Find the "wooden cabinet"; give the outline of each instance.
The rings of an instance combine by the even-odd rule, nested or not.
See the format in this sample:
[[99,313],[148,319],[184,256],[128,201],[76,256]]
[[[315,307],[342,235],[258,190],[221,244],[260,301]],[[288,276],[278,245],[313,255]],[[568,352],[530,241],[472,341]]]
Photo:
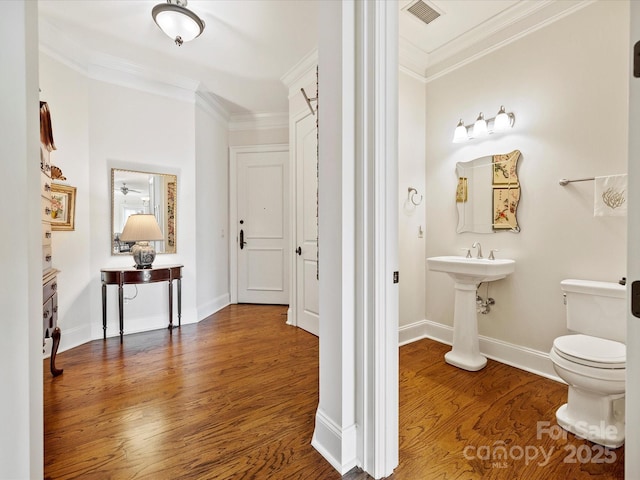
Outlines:
[[40,116],[41,120],[41,156],[40,160],[41,168],[41,196],[40,200],[42,229],[42,268],[43,290],[43,343],[48,338],[52,338],[52,345],[50,361],[50,369],[53,376],[59,376],[64,370],[56,368],[55,363],[58,348],[60,343],[61,331],[57,324],[58,313],[57,292],[57,271],[53,266],[51,223],[51,167],[50,156],[51,150],[55,149],[51,132],[51,125],[49,111],[45,102],[41,102]]

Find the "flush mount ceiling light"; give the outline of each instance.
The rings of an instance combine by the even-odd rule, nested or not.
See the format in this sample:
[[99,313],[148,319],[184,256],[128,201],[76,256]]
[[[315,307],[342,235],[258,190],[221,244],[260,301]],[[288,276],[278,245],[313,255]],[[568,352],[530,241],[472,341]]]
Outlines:
[[204,21],[193,12],[186,8],[187,0],[167,0],[167,2],[153,7],[152,12],[152,16],[155,22],[162,31],[168,36],[173,39],[176,45],[180,46],[185,42],[191,41],[200,35],[203,31],[205,27]]
[[454,132],[453,143],[461,143],[471,139],[485,137],[490,134],[507,131],[514,126],[515,120],[515,115],[510,112],[506,112],[504,106],[501,107],[495,118],[485,119],[483,113],[479,114],[474,124],[466,127],[461,118]]

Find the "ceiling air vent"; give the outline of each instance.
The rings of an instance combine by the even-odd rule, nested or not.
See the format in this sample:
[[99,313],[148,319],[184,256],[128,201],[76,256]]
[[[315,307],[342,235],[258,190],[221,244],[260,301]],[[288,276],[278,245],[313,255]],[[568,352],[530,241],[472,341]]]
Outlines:
[[440,16],[438,12],[421,0],[418,0],[408,8],[406,10],[412,14],[417,18],[422,21],[426,24],[429,24]]

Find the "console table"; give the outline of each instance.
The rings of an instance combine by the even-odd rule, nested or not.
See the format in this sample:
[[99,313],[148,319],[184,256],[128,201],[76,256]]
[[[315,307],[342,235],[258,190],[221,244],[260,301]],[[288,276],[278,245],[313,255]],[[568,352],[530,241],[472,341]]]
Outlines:
[[181,281],[183,265],[161,265],[146,269],[137,269],[134,267],[125,267],[105,268],[101,269],[102,296],[103,337],[106,341],[107,317],[107,308],[106,303],[107,285],[118,285],[119,315],[119,322],[120,340],[121,344],[123,340],[124,322],[124,305],[123,288],[125,284],[141,284],[161,282],[169,282],[169,326],[170,332],[173,328],[173,281],[175,280],[177,284],[177,288],[178,302],[177,306],[178,320],[178,326],[181,326]]

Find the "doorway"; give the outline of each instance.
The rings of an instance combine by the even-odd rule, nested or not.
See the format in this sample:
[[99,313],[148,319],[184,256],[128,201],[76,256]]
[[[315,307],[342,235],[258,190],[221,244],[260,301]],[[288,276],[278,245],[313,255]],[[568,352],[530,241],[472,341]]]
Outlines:
[[230,251],[231,255],[230,284],[232,303],[289,304],[289,205],[288,182],[288,147],[284,145],[261,145],[263,146],[230,147]]

